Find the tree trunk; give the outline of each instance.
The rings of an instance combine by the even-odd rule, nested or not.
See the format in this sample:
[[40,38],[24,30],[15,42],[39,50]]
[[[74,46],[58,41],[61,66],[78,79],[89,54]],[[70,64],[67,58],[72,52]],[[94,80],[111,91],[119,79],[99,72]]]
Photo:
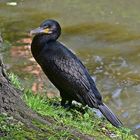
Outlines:
[[[1,59],[0,60],[0,113],[5,113],[9,115],[14,117],[16,120],[20,121],[25,124],[28,128],[36,130],[41,131],[39,128],[32,123],[35,120],[39,121],[41,123],[46,125],[47,126],[52,126],[55,122],[56,121],[52,118],[46,117],[45,118],[39,115],[28,107],[22,99],[21,96],[23,94],[22,91],[19,90],[12,86],[5,71],[4,66]],[[70,128],[66,127],[68,126],[61,126],[63,125],[56,127],[56,131],[63,130],[67,130],[74,136],[80,139],[87,140],[93,140],[95,139],[87,135],[85,135],[81,133],[74,129]],[[45,131],[44,133],[46,133]]]

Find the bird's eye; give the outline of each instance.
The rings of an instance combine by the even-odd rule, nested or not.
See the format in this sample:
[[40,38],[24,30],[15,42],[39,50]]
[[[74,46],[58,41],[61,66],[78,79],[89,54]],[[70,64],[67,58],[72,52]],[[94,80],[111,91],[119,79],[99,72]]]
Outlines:
[[48,25],[46,25],[42,27],[45,29],[48,28]]
[[51,25],[47,24],[48,25],[43,25],[43,27],[44,29],[49,28],[51,28]]

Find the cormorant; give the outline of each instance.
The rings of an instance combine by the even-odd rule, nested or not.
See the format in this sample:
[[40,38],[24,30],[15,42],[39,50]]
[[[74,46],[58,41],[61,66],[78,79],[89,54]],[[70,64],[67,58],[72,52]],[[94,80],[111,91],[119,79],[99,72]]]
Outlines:
[[57,40],[61,33],[61,28],[58,22],[54,20],[50,19],[45,21],[39,27],[35,29],[30,32],[31,35],[35,35],[32,41],[31,46],[31,51],[33,56],[42,69],[49,79],[55,86],[60,92],[61,98],[62,98],[61,103],[62,106],[65,106],[67,101],[69,106],[70,105],[71,105],[73,100],[74,100],[83,104],[83,105],[87,105],[92,108],[96,108],[100,110],[110,123],[116,127],[120,127],[122,124],[120,121],[112,111],[103,103],[102,98],[95,84],[88,71],[79,59],[68,49],[62,44],[59,42]]

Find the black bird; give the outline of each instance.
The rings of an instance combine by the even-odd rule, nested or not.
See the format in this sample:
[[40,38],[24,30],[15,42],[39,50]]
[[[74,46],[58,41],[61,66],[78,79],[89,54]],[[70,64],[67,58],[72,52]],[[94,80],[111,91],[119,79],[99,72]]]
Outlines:
[[61,105],[64,106],[66,105],[66,102],[68,102],[68,105],[71,105],[73,100],[74,100],[83,104],[83,105],[87,105],[92,108],[96,108],[100,110],[110,123],[116,127],[120,127],[122,124],[120,121],[108,107],[103,103],[102,98],[93,80],[89,74],[87,70],[80,60],[68,49],[62,44],[59,42],[57,40],[61,33],[61,28],[58,22],[54,20],[50,19],[45,21],[41,24],[39,28],[35,29],[30,32],[31,35],[35,35],[32,42],[31,47],[31,51],[33,56],[38,63],[41,67],[44,72],[50,80],[56,87],[60,92],[61,98],[62,98]]

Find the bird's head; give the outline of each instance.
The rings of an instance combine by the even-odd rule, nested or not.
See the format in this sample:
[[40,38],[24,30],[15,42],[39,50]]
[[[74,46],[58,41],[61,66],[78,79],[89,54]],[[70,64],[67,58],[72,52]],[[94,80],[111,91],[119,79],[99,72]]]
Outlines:
[[47,35],[48,36],[50,40],[55,40],[60,36],[61,32],[61,28],[58,22],[54,20],[50,19],[46,20],[37,28],[30,31],[30,35],[36,35],[40,34],[43,35]]

